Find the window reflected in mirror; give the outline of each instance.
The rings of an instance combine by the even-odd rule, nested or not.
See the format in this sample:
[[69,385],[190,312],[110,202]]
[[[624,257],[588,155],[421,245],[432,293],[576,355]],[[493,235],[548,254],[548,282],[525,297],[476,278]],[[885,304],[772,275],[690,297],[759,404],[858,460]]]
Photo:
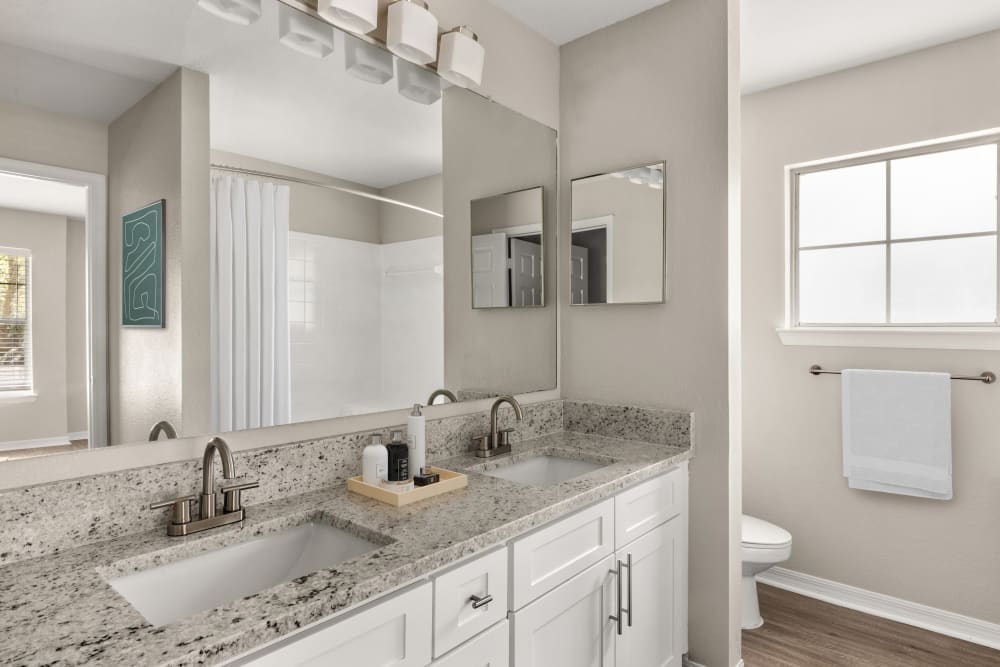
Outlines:
[[665,166],[663,162],[579,179],[572,181],[572,216],[570,270],[571,305],[663,303],[665,290]]

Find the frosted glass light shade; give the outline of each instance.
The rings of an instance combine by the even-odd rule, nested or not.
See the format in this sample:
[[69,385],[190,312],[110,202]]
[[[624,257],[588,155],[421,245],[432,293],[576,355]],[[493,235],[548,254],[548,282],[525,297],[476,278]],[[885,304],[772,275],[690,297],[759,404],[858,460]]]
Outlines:
[[198,6],[204,10],[222,19],[241,25],[248,25],[259,19],[261,15],[261,0],[198,0]]
[[320,58],[330,55],[334,49],[334,32],[332,27],[279,2],[279,41],[286,46],[307,55]]
[[485,56],[485,50],[478,40],[478,36],[466,27],[459,27],[447,32],[441,36],[440,40],[437,71],[440,76],[453,84],[466,88],[478,86],[482,83],[482,78]]
[[422,0],[396,0],[388,9],[387,48],[401,58],[422,65],[434,62],[437,57],[438,33],[438,21]]
[[346,40],[345,51],[346,70],[355,77],[371,83],[384,84],[393,78],[393,56],[388,52],[376,46],[353,37],[348,36]]
[[441,80],[435,73],[407,61],[399,61],[398,66],[398,74],[397,81],[399,93],[405,97],[421,104],[430,105],[438,101],[441,97]]
[[378,15],[378,0],[319,0],[317,4],[319,13],[322,17],[338,27],[348,31],[360,34],[364,34],[376,30]]

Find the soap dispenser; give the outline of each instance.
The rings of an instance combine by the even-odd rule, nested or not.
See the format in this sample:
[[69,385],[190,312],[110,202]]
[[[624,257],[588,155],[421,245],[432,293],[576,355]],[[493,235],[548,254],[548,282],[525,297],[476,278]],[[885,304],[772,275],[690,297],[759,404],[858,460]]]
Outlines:
[[407,425],[410,470],[421,473],[426,465],[426,420],[421,411],[422,405],[418,403],[413,406],[412,411],[408,418]]
[[382,437],[380,433],[372,434],[370,444],[363,449],[362,478],[364,483],[377,486],[383,481],[387,479],[388,473],[388,451],[382,442]]

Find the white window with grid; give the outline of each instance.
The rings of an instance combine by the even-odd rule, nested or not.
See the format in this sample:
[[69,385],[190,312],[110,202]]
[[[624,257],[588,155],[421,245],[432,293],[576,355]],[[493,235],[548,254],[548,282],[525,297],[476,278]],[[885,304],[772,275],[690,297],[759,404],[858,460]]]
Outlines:
[[0,247],[0,397],[16,392],[30,392],[32,388],[31,302],[31,258],[29,250]]
[[917,331],[947,334],[952,344],[958,332],[996,332],[998,323],[998,138],[994,136],[954,142],[790,169],[790,251],[788,332],[847,330],[868,334],[877,330],[896,332]]

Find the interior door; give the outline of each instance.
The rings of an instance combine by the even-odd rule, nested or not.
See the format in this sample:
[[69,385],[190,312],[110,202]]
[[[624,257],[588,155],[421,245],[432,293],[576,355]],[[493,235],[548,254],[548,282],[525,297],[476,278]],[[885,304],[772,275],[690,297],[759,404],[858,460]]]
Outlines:
[[587,248],[579,246],[571,246],[571,303],[579,305],[589,303],[588,277],[588,264],[589,252]]
[[631,610],[631,625],[626,624],[616,644],[617,664],[641,667],[680,667],[686,643],[684,636],[686,632],[684,608],[687,604],[684,567],[685,538],[683,517],[677,517],[654,529],[618,551],[615,557],[625,563],[631,553],[632,567],[623,574],[626,583],[624,606]]
[[514,238],[511,241],[511,292],[513,300],[513,305],[519,307],[543,305],[542,299],[543,289],[542,264],[542,245]]
[[507,250],[506,252],[507,240],[505,233],[492,233],[472,236],[472,287],[474,308],[509,307],[509,302]]

